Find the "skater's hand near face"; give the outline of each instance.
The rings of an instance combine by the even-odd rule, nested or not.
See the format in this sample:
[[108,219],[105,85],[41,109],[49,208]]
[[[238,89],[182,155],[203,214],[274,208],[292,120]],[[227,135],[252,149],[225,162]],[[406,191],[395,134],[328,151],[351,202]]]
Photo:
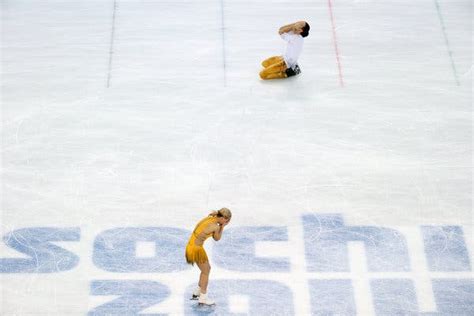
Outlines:
[[230,223],[230,219],[224,219],[221,223],[221,227],[223,228]]
[[303,32],[303,28],[305,27],[306,23],[305,21],[299,21],[294,23],[280,27],[279,32],[280,35],[284,33],[292,32],[296,34],[299,34]]
[[299,21],[293,24],[293,31],[295,34],[299,34],[303,32],[303,28],[305,27],[306,23],[305,21]]

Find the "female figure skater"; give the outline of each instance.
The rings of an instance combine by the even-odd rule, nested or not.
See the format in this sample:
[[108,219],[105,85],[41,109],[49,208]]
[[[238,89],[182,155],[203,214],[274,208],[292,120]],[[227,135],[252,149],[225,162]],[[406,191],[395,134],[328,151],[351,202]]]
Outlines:
[[301,71],[297,63],[297,61],[302,51],[303,45],[303,38],[308,36],[310,28],[309,24],[304,21],[300,21],[283,26],[278,30],[281,37],[287,44],[285,53],[281,56],[274,56],[267,59],[262,62],[263,69],[260,73],[260,78],[266,80],[270,79],[285,78],[299,74]]
[[207,255],[203,246],[206,239],[212,236],[214,240],[218,241],[221,237],[225,226],[229,223],[232,216],[231,211],[225,207],[209,214],[206,218],[202,219],[196,226],[188,242],[185,255],[188,264],[192,264],[196,263],[201,272],[197,289],[193,293],[192,299],[199,299],[199,305],[214,305],[215,303],[207,297],[207,289],[209,278],[210,269],[211,269]]

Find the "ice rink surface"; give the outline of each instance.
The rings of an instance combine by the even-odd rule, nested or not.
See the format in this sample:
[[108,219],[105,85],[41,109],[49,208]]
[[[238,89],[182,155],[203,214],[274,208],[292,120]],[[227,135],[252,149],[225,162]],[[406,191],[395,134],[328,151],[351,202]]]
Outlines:
[[[53,1],[2,0],[2,138],[0,300],[0,315],[134,315],[138,314],[207,315],[470,315],[474,314],[472,182],[472,3],[467,0],[359,0],[287,1],[264,0],[169,1],[151,0]],[[184,248],[193,226],[211,210],[228,206],[235,214],[221,241],[205,243],[212,266],[209,294],[218,304],[206,310],[188,299],[197,282],[198,268],[185,265]],[[258,78],[261,60],[282,53],[284,43],[276,33],[281,25],[304,19],[312,26],[299,62],[303,74],[289,79],[264,82]]]

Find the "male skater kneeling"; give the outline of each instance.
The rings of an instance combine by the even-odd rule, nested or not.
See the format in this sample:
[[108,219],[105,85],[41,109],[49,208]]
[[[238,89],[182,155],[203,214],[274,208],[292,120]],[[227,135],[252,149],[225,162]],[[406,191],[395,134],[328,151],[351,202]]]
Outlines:
[[297,75],[301,72],[299,67],[297,61],[302,51],[304,39],[303,38],[308,36],[310,28],[309,24],[304,21],[300,21],[283,26],[279,29],[279,33],[282,39],[287,42],[286,49],[283,56],[274,56],[267,59],[262,62],[263,69],[260,73],[260,77],[265,80],[270,79],[285,78]]

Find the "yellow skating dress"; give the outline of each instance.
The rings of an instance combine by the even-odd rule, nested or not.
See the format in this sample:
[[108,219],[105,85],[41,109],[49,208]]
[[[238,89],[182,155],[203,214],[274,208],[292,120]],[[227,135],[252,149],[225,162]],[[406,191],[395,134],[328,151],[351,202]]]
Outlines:
[[[208,257],[203,246],[204,245],[196,245],[195,242],[200,233],[206,228],[207,228],[209,224],[217,222],[217,218],[212,216],[208,216],[199,222],[196,226],[189,240],[187,245],[185,254],[186,258],[188,264],[200,263],[204,263],[208,261]],[[205,240],[212,236],[212,232],[211,234],[206,235]]]

